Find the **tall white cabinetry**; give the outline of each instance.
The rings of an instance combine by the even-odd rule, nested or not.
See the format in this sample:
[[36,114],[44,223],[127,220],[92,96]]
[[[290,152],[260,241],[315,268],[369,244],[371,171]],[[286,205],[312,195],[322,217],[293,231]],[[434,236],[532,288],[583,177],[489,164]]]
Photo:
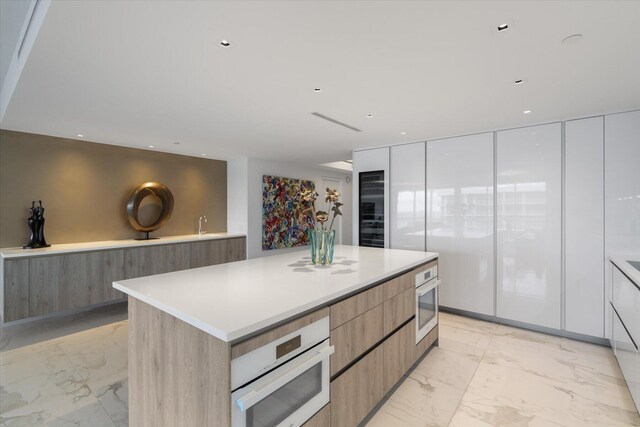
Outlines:
[[360,190],[360,173],[369,172],[381,171],[383,175],[383,187],[384,197],[383,208],[375,207],[376,211],[375,213],[376,221],[383,224],[384,248],[389,248],[389,188],[389,174],[390,164],[389,147],[382,148],[372,149],[357,151],[353,151],[353,211],[354,215],[353,240],[354,245],[359,245],[360,240],[361,214],[360,207],[362,194]]
[[425,142],[419,142],[390,147],[390,247],[394,249],[425,251]]
[[439,253],[439,276],[445,285],[439,288],[440,305],[448,307],[494,316],[494,167],[493,132],[427,142],[427,250]]
[[[605,253],[606,257],[618,255],[626,256],[626,259],[640,259],[640,111],[615,114],[605,116]],[[611,300],[611,264],[606,262],[606,287],[607,301]],[[611,311],[607,303],[606,327],[607,337],[611,338]]]
[[604,287],[604,270],[605,266],[604,247],[604,117],[594,117],[585,119],[569,121],[565,123],[565,327],[567,331],[598,337],[604,337],[604,312],[605,308]]
[[497,182],[497,252],[497,275],[496,316],[503,318],[556,329],[561,329],[561,278],[562,158],[561,123],[551,124],[497,132],[496,178]]

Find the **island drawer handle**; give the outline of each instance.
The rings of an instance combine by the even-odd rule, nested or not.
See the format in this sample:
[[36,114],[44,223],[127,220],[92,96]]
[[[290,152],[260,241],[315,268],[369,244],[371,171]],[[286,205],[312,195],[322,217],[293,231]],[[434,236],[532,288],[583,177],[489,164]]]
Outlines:
[[316,354],[312,357],[303,362],[294,368],[289,370],[260,389],[251,391],[236,400],[236,404],[238,405],[242,412],[244,412],[251,407],[295,378],[326,358],[333,354],[335,350],[334,346],[329,346],[322,349],[318,350]]

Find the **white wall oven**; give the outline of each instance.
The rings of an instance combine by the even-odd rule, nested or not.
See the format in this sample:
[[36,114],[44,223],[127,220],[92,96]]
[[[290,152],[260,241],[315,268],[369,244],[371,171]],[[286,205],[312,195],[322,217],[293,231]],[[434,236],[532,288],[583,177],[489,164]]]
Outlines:
[[438,279],[437,263],[430,268],[415,275],[416,297],[416,313],[415,317],[416,325],[416,344],[420,342],[438,323],[438,287],[440,283]]
[[232,427],[255,427],[300,426],[329,402],[330,396],[330,356],[334,351],[334,347],[329,345],[329,317],[325,317],[303,328],[237,358],[232,360]]

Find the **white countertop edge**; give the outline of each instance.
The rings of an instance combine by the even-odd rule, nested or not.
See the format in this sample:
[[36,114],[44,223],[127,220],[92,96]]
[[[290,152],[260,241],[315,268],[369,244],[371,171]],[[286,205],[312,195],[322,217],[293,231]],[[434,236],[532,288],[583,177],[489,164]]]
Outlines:
[[166,236],[148,240],[137,240],[133,239],[121,240],[56,244],[46,248],[31,249],[13,248],[4,248],[0,249],[0,256],[5,259],[31,257],[71,253],[116,249],[134,247],[140,247],[182,243],[212,240],[221,240],[233,238],[246,237],[244,234],[226,233],[207,233],[199,237],[197,234],[189,235]]
[[186,314],[152,298],[137,292],[116,282],[113,282],[113,287],[132,297],[137,299],[165,312],[223,341],[229,343],[238,342],[242,340],[250,338],[250,335],[280,323],[286,320],[291,319],[301,314],[323,306],[327,303],[335,300],[386,279],[438,258],[438,253],[431,253],[425,259],[415,262],[408,263],[401,268],[390,271],[385,274],[342,290],[342,291],[327,295],[323,298],[313,301],[280,314],[245,327],[228,333],[216,328],[209,324]]
[[638,256],[634,256],[612,255],[614,256],[609,256],[609,260],[617,266],[621,270],[634,282],[636,286],[640,288],[640,272],[626,261],[630,259],[635,262]]

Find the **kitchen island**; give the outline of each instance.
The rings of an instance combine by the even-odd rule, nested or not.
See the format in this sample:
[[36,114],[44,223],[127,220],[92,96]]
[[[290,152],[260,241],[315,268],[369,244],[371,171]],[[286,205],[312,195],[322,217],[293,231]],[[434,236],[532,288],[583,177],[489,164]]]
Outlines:
[[438,254],[431,253],[343,246],[336,246],[333,265],[313,266],[307,251],[298,252],[115,282],[113,287],[129,295],[129,371],[130,421],[132,425],[227,426],[250,424],[245,417],[240,424],[234,413],[250,411],[237,406],[250,405],[243,400],[232,398],[232,392],[246,385],[251,366],[266,352],[275,360],[255,377],[270,376],[270,371],[306,357],[304,330],[311,328],[320,332],[324,327],[331,344],[330,368],[326,368],[327,381],[331,379],[331,405],[327,405],[306,424],[328,425],[326,419],[335,425],[357,425],[437,339],[437,326],[416,344],[415,323],[415,276],[433,270]]

